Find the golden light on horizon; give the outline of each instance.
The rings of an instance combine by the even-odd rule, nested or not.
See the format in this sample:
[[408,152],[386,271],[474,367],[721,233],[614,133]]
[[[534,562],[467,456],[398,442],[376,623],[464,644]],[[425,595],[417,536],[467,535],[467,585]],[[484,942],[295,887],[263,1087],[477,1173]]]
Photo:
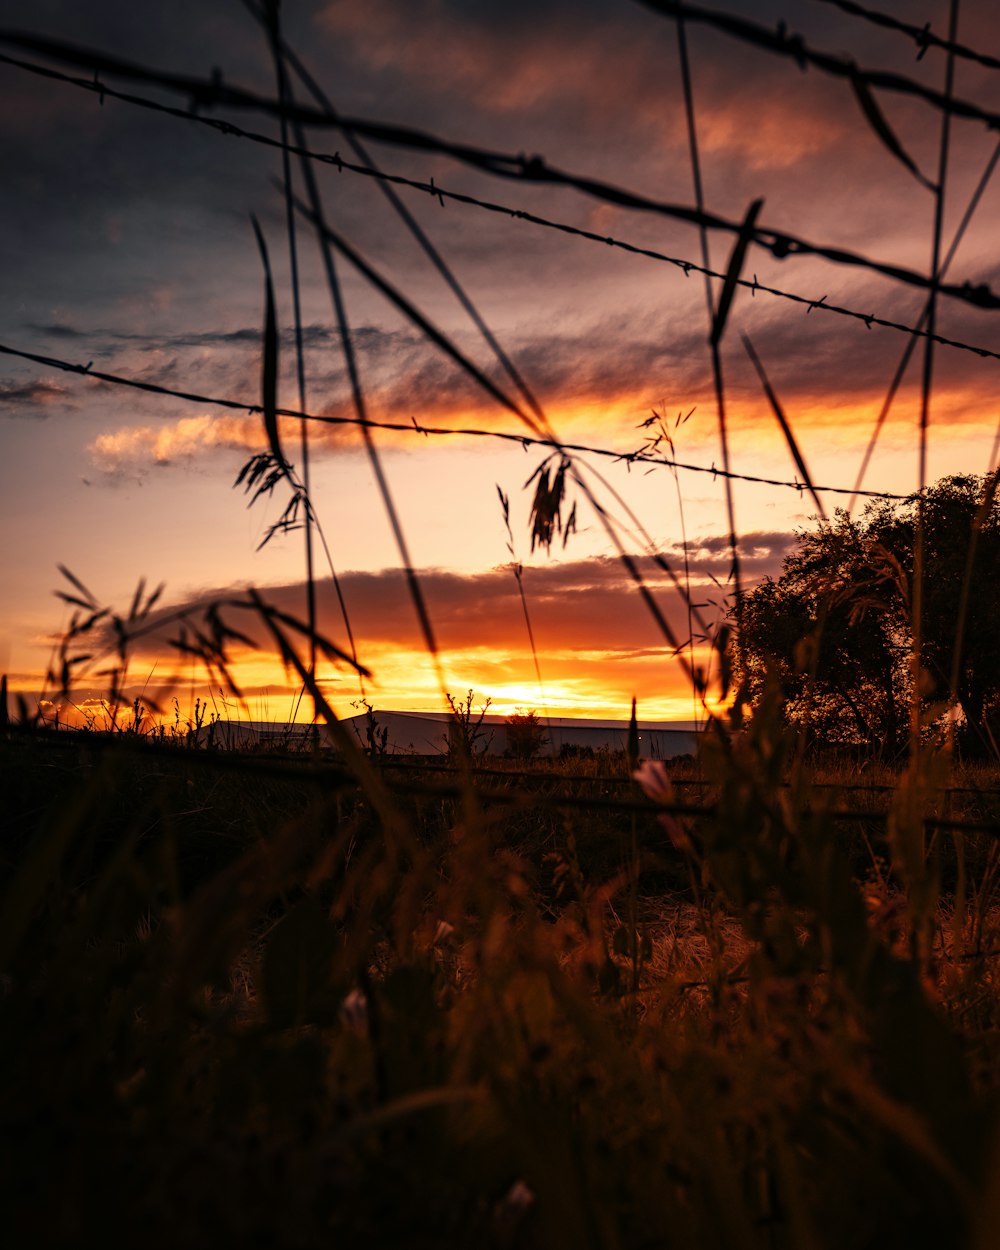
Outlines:
[[[551,652],[541,657],[543,686],[539,686],[530,649],[505,651],[473,647],[440,654],[440,671],[428,653],[381,644],[367,649],[372,676],[363,681],[345,665],[335,666],[321,658],[317,668],[317,684],[337,716],[342,719],[361,712],[366,702],[382,710],[439,711],[447,708],[446,692],[461,702],[471,689],[477,712],[489,700],[489,713],[503,716],[531,710],[544,715],[620,720],[628,718],[632,696],[637,698],[641,720],[696,720],[704,710],[699,700],[693,700],[683,669],[665,646],[662,652],[627,658],[613,651],[598,653]],[[242,692],[242,699],[226,686],[218,673],[210,674],[194,659],[178,665],[173,652],[135,656],[134,676],[128,682],[121,715],[130,714],[131,700],[137,697],[154,722],[167,725],[193,717],[195,701],[209,709],[209,717],[290,722],[313,720],[312,697],[274,651],[241,649],[230,656],[229,672]],[[95,673],[69,698],[46,695],[49,717],[58,710],[61,724],[84,724],[90,716],[105,716],[110,702]],[[706,648],[695,650],[695,664],[705,664],[710,659]],[[24,682],[12,686],[12,691],[33,689]]]

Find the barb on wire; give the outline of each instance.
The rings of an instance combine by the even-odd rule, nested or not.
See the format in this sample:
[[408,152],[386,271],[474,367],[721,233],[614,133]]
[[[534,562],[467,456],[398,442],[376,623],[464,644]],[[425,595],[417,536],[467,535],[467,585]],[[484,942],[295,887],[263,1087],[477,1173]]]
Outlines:
[[[319,152],[241,127],[234,123],[113,89],[108,86],[0,54],[0,62],[46,78],[212,129],[221,134],[284,150],[293,155],[334,166],[340,171],[370,178],[382,184],[400,186],[433,197],[565,234],[674,267],[685,273],[698,272],[712,279],[724,279],[725,275],[703,264],[638,245],[512,206],[451,190],[437,183],[384,172],[373,166],[344,160],[339,153]],[[739,278],[736,285],[776,298],[804,306],[808,312],[818,310],[862,322],[870,329],[874,325],[918,338],[932,337],[920,325],[914,326],[827,302],[826,296],[816,299],[762,283],[755,276],[753,280]],[[938,344],[974,354],[981,358],[1000,359],[1000,352],[935,333],[932,340]],[[705,230],[708,217],[699,203],[703,219],[698,223],[701,231]]]
[[861,70],[851,58],[833,54],[810,47],[802,36],[789,32],[784,22],[770,28],[736,15],[700,7],[685,0],[636,0],[639,4],[671,19],[679,18],[712,26],[744,42],[793,60],[802,69],[814,67],[831,76],[852,82],[859,81],[869,89],[875,88],[920,99],[939,110],[970,120],[979,121],[994,129],[1000,125],[1000,114],[959,97],[949,99],[947,93],[928,87],[916,80],[894,72]]
[[904,21],[894,16],[868,8],[851,0],[816,0],[832,6],[848,14],[878,26],[905,34],[914,41],[918,50],[917,60],[921,59],[929,48],[947,51],[958,58],[977,63],[991,69],[1000,69],[1000,59],[939,36],[932,31],[929,22],[921,26]]

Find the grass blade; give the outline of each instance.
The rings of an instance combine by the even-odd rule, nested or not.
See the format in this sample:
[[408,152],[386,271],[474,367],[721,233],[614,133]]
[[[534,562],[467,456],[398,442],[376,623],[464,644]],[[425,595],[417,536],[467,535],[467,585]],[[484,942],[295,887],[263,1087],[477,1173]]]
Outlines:
[[87,606],[92,610],[97,608],[97,600],[91,591],[64,565],[60,563],[56,565],[60,573],[77,588],[87,601]]
[[858,74],[851,76],[851,85],[862,111],[873,130],[883,144],[914,176],[924,187],[932,191],[936,189],[933,183],[923,175],[916,163],[905,150],[887,121],[868,85]]
[[798,471],[811,495],[820,515],[825,522],[828,518],[824,505],[813,484],[812,479],[792,430],[751,341],[746,334],[742,334],[741,338],[748,355],[756,370],[762,386],[786,440]]
[[721,341],[749,243],[753,237],[757,218],[763,205],[763,199],[759,198],[752,202],[745,217],[731,255],[718,305],[713,320],[710,342],[715,347]]
[[261,388],[261,399],[264,426],[272,456],[281,468],[286,471],[288,463],[281,448],[278,429],[277,414],[278,343],[273,286],[268,251],[260,226],[255,216],[250,215],[260,251],[265,273],[265,321],[263,337]]

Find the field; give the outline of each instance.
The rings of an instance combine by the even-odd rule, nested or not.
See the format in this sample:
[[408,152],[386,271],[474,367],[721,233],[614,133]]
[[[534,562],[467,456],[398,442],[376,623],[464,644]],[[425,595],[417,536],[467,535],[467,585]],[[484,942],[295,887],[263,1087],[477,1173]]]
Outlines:
[[[6,817],[2,920],[5,1222],[16,1244],[201,1245],[255,1241],[310,1247],[340,1236],[354,1244],[680,1246],[990,1245],[1000,1186],[994,1142],[1000,1049],[998,854],[999,776],[981,767],[953,778],[954,791],[924,796],[941,824],[912,823],[912,786],[874,782],[843,765],[790,767],[780,733],[765,734],[676,770],[675,825],[666,829],[619,759],[522,771],[496,760],[488,774],[379,764],[360,789],[341,761],[209,753],[122,737],[7,735],[2,750]],[[890,865],[925,828],[932,830],[925,870],[906,884]]]

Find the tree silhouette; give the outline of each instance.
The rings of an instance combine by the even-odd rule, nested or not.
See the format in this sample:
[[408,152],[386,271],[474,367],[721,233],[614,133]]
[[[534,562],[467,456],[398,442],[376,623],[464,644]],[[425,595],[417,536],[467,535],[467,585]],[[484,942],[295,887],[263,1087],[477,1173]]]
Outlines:
[[517,760],[524,761],[531,760],[541,753],[548,741],[544,728],[535,710],[522,711],[518,710],[505,719],[507,749],[506,753]]
[[[743,598],[742,628],[734,652],[741,697],[755,707],[768,680],[781,684],[788,721],[807,729],[817,741],[865,748],[892,758],[902,750],[912,685],[912,613],[916,536],[921,500],[915,494],[901,504],[875,503],[856,521],[839,509],[830,523],[802,533],[778,580],[768,579]],[[995,476],[953,476],[942,479],[923,494],[923,595],[920,693],[925,724],[953,710],[959,719],[963,749],[972,756],[995,750],[1000,702],[1000,649],[995,641],[1000,614],[1000,517]]]

